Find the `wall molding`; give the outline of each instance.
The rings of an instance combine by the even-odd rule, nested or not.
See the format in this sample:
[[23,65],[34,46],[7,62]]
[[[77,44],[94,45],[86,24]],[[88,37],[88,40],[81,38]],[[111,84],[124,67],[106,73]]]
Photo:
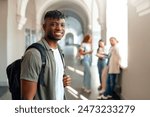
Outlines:
[[17,17],[16,15],[18,24],[18,30],[21,30],[26,22],[27,20],[26,16],[25,18],[26,9],[28,1],[29,0],[18,0],[17,3]]
[[129,0],[131,4],[135,7],[136,7],[136,12],[137,12],[139,16],[143,16],[149,14],[150,12],[150,0]]
[[19,15],[17,15],[18,28],[18,30],[21,30],[25,24],[27,20],[27,18],[23,16]]

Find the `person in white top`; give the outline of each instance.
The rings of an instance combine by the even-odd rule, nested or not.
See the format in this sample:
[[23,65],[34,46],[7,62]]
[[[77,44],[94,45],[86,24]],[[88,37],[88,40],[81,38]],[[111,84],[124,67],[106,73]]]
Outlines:
[[98,42],[98,47],[96,56],[98,57],[97,67],[98,67],[99,78],[100,82],[100,87],[99,85],[98,90],[101,90],[102,88],[102,72],[105,66],[106,66],[107,58],[108,55],[107,54],[106,48],[103,40],[101,38]]
[[80,48],[80,54],[84,56],[83,60],[84,70],[83,86],[84,91],[87,93],[91,93],[91,73],[90,69],[91,63],[91,55],[93,51],[92,50],[92,39],[90,35],[86,35],[84,38]]

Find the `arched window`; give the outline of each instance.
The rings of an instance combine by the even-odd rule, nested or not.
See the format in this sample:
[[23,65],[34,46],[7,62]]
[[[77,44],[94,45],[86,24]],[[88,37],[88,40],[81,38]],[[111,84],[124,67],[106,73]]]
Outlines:
[[72,33],[67,33],[65,39],[65,45],[70,45],[74,44],[74,38]]
[[121,55],[122,59],[121,63],[123,67],[127,67],[128,65],[128,23],[127,6],[127,0],[107,0],[106,18],[107,32],[107,45],[110,46],[109,39],[111,36],[116,37],[119,41]]

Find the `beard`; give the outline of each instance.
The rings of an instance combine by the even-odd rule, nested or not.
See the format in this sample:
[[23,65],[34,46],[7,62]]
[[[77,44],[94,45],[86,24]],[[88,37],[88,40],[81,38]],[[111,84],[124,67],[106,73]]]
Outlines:
[[48,32],[46,37],[47,37],[48,40],[55,41],[59,41],[60,39],[61,38],[54,37],[54,35],[50,32]]

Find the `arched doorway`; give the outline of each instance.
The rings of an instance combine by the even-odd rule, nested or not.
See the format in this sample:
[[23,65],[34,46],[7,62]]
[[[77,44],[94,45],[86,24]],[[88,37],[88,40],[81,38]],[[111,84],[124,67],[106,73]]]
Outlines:
[[73,45],[74,43],[74,37],[72,33],[67,33],[65,37],[65,45]]

